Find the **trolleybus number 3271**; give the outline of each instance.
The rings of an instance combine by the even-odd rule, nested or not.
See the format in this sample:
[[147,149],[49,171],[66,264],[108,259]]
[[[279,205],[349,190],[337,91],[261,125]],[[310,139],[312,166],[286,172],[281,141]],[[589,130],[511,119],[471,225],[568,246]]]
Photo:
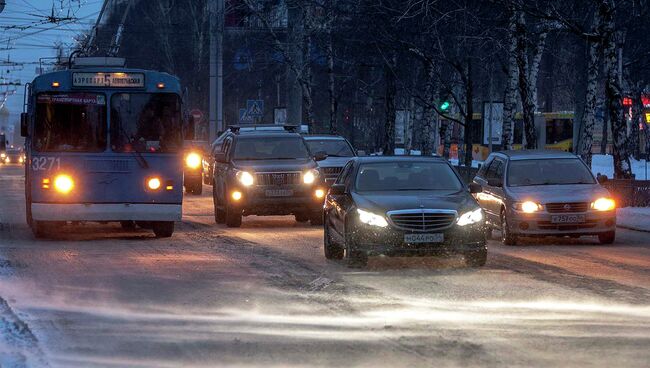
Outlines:
[[50,157],[36,157],[32,159],[32,169],[36,171],[42,171],[55,169],[60,170],[60,158]]

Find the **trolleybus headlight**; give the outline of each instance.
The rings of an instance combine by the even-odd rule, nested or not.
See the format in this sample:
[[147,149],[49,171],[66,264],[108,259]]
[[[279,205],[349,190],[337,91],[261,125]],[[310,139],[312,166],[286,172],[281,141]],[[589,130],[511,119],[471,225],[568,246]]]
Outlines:
[[54,182],[54,188],[59,192],[63,194],[67,194],[68,193],[72,190],[74,186],[74,182],[72,178],[67,175],[63,174],[55,177]]
[[249,187],[247,186],[252,186],[254,183],[254,178],[252,174],[246,171],[238,171],[236,175],[237,180],[244,186]]
[[238,201],[242,199],[243,195],[240,191],[236,191],[232,192],[231,196],[233,200]]
[[160,179],[155,177],[153,178],[148,179],[147,183],[147,187],[152,190],[156,190],[160,189],[162,184]]
[[18,160],[20,164],[21,162],[21,164],[24,163],[24,160],[21,156]]
[[192,169],[196,169],[199,168],[202,162],[201,157],[199,154],[192,152],[187,155],[185,161],[187,166]]
[[614,199],[602,197],[604,198],[599,198],[591,204],[591,208],[598,211],[610,211],[615,209],[615,203]]
[[322,189],[317,189],[314,194],[316,198],[320,199],[324,198],[325,194],[325,191]]
[[306,184],[312,184],[315,182],[318,175],[318,171],[314,169],[308,171],[303,174],[303,182]]
[[0,158],[4,159],[6,156],[6,154],[4,153],[0,153]]

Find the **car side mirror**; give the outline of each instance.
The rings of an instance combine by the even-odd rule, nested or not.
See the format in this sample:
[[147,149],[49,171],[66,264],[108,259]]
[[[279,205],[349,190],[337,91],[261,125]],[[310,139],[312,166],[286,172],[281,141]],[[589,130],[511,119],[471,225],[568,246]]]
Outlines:
[[227,163],[227,158],[225,153],[223,152],[219,152],[215,153],[215,161],[219,163]]
[[20,125],[21,132],[21,136],[23,137],[27,137],[28,133],[28,129],[29,125],[30,117],[29,113],[24,112],[22,113],[21,114],[21,127]]
[[488,185],[494,187],[502,187],[503,185],[502,179],[496,178],[492,178],[487,180],[488,181]]
[[330,194],[335,195],[344,195],[346,192],[346,188],[344,184],[333,184],[330,189]]
[[324,151],[319,151],[314,154],[314,160],[317,161],[321,161],[325,160],[328,156],[326,152]]
[[469,192],[472,194],[481,193],[482,191],[482,187],[480,184],[476,183],[469,183],[468,188],[469,186]]

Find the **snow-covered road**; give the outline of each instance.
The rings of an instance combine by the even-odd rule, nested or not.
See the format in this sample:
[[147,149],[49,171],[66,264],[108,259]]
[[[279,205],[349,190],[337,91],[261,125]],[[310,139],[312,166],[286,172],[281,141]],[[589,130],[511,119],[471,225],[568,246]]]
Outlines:
[[487,267],[467,270],[460,259],[399,259],[371,258],[367,270],[350,269],[340,263],[326,261],[322,254],[322,230],[297,223],[288,217],[246,218],[241,229],[228,229],[213,222],[210,186],[202,197],[186,197],[184,220],[172,239],[155,239],[149,231],[124,232],[115,225],[88,225],[66,228],[55,240],[35,241],[25,224],[21,170],[2,166],[0,170],[0,316],[0,366],[104,367],[325,366],[357,366],[366,367],[429,366],[443,367],[492,366],[647,367],[650,357],[650,238],[647,233],[621,229],[615,246],[601,246],[593,239],[549,239],[507,248],[491,240]]

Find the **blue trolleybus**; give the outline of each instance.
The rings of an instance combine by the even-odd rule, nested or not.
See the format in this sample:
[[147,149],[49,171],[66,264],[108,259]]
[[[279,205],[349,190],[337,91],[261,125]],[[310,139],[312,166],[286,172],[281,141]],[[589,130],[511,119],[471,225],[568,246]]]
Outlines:
[[36,237],[43,237],[69,222],[120,222],[124,228],[132,228],[137,225],[153,230],[157,237],[168,237],[172,235],[175,221],[180,221],[183,194],[182,109],[181,88],[178,78],[165,73],[124,68],[123,60],[110,58],[77,58],[69,69],[51,72],[37,77],[26,89],[26,108],[21,118],[21,130],[26,139],[26,199],[27,221]]

